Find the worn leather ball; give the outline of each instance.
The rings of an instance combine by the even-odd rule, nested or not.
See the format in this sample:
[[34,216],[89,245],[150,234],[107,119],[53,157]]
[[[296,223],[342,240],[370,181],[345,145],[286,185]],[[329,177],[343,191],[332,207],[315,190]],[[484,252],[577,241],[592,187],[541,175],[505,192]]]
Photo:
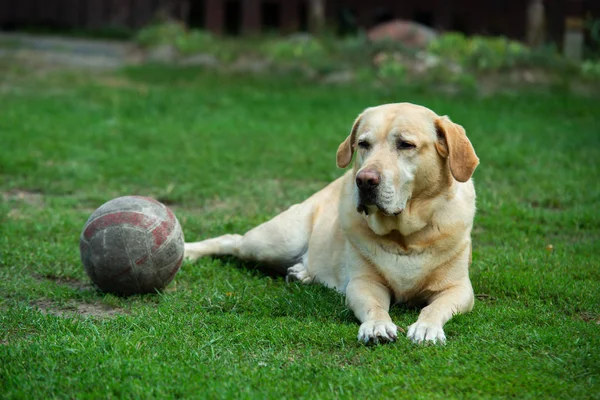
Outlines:
[[127,295],[149,293],[159,291],[167,286],[172,280],[181,266],[184,253],[184,237],[180,224],[171,210],[161,203],[151,198],[138,196],[125,196],[111,200],[94,211],[85,224],[80,237],[80,250],[81,260],[89,277],[100,290],[120,295]]

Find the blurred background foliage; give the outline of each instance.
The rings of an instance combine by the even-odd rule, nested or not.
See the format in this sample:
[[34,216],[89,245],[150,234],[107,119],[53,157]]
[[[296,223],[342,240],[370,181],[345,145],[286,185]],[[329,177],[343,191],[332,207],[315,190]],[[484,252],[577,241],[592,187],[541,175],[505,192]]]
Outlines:
[[524,83],[552,84],[575,79],[587,83],[598,83],[600,79],[600,53],[595,49],[600,48],[600,20],[588,20],[587,25],[594,40],[583,61],[575,61],[563,57],[554,45],[548,44],[535,48],[531,48],[520,42],[501,36],[469,36],[456,32],[449,32],[438,35],[423,48],[410,48],[397,41],[389,40],[370,41],[364,32],[355,35],[342,37],[326,32],[318,37],[304,33],[285,36],[269,35],[236,38],[217,36],[205,31],[189,28],[177,21],[158,22],[141,29],[135,36],[135,42],[146,51],[150,52],[167,47],[175,52],[175,59],[184,59],[194,54],[213,55],[219,62],[219,68],[224,70],[241,59],[250,57],[264,62],[263,71],[300,71],[310,77],[319,77],[344,72],[347,80],[390,82],[445,82],[469,88],[490,75],[503,76],[517,84]]

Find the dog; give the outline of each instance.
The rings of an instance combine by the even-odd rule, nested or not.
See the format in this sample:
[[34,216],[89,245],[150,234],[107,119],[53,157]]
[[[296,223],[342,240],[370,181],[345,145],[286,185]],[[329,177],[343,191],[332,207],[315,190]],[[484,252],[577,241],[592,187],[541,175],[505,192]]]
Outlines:
[[230,234],[194,243],[185,243],[185,257],[190,260],[209,255],[232,255],[244,260],[253,260],[277,269],[291,278],[306,283],[317,282],[336,289],[345,295],[347,304],[360,322],[357,339],[366,343],[380,343],[396,341],[399,329],[392,321],[389,314],[390,305],[395,302],[424,306],[416,322],[408,327],[407,337],[416,343],[445,343],[444,325],[455,313],[470,312],[474,303],[474,295],[468,272],[471,261],[471,233],[475,211],[475,192],[471,177],[480,161],[463,127],[425,107],[408,103],[394,103],[368,108],[355,120],[349,135],[339,146],[336,157],[338,167],[347,168],[355,157],[352,169],[320,191],[243,235]]

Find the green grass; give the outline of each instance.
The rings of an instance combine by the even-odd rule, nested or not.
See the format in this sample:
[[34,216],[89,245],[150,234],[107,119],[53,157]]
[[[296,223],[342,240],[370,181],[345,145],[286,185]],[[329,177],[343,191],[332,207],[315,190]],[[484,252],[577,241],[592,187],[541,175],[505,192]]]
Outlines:
[[[0,68],[0,150],[0,398],[376,398],[598,398],[600,391],[600,129],[597,122],[598,100],[561,93],[517,93],[481,98],[473,96],[454,97],[408,88],[328,87],[290,80],[209,75],[200,71],[146,67],[92,78],[75,72],[26,76],[13,68]],[[455,317],[446,326],[446,346],[415,346],[403,336],[391,345],[363,346],[356,341],[358,325],[339,294],[319,286],[291,284],[230,259],[207,259],[185,264],[165,294],[120,298],[91,291],[79,260],[78,236],[89,214],[102,203],[121,194],[151,195],[168,203],[178,216],[188,241],[231,232],[243,232],[306,197],[342,173],[335,167],[335,152],[357,114],[367,106],[398,101],[421,103],[465,126],[482,162],[475,175],[478,198],[471,277],[478,300],[472,313]],[[391,318],[404,329],[416,319],[418,310],[394,307]],[[117,310],[113,316],[78,314],[72,310],[83,304]]]

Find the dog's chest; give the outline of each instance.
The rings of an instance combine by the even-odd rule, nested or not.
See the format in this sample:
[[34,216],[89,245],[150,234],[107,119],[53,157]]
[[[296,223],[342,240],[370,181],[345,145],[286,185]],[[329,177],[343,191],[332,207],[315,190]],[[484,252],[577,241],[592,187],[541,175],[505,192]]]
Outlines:
[[399,292],[410,291],[419,283],[427,272],[427,267],[430,262],[431,257],[428,250],[418,251],[398,245],[386,243],[374,243],[364,249],[367,257],[394,290]]
[[363,249],[365,255],[386,278],[399,279],[407,283],[419,278],[422,275],[425,262],[426,254],[419,252],[412,251],[401,246],[378,243],[373,243]]

